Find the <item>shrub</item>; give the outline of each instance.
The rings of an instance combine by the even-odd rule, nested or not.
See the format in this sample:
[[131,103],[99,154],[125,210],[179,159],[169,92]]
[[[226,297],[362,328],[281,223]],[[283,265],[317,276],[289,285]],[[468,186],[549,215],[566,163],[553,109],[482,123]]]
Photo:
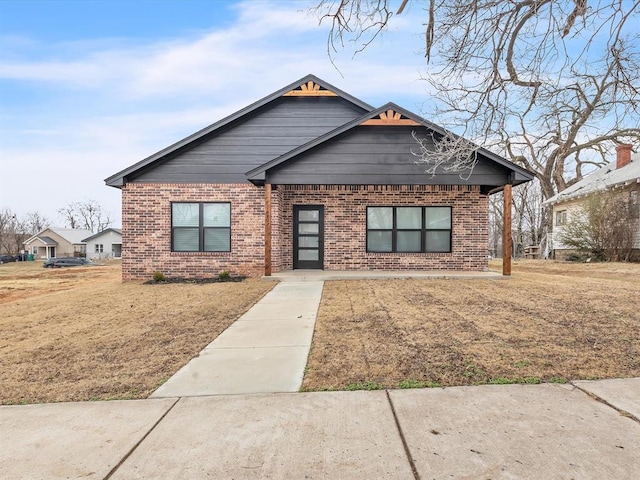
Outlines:
[[162,282],[166,281],[166,277],[162,272],[158,271],[155,271],[153,275],[153,280],[156,282]]
[[226,271],[222,271],[218,276],[218,279],[222,281],[226,281],[231,279],[231,275],[229,271],[225,270]]
[[577,249],[580,253],[588,255],[590,261],[629,261],[634,244],[633,238],[637,215],[637,203],[629,192],[607,192],[592,193],[573,213],[565,225],[559,237],[561,242],[569,247]]
[[583,255],[575,253],[570,253],[572,254],[567,255],[565,259],[565,261],[572,262],[585,262],[587,258]]

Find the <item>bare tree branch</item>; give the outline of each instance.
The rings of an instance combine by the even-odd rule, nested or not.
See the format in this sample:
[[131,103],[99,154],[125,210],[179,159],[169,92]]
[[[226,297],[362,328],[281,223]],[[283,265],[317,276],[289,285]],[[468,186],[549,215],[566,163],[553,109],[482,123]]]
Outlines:
[[[589,2],[584,0],[403,0],[396,12],[403,13],[408,5],[420,5],[425,11],[425,55],[427,60],[423,77],[433,92],[430,110],[424,113],[446,128],[504,156],[534,172],[539,181],[543,199],[547,199],[579,180],[595,166],[611,161],[617,143],[640,143],[640,0],[604,0]],[[345,40],[353,42],[355,53],[360,52],[394,21],[392,0],[324,0],[316,7],[323,12],[322,20],[331,20],[328,54],[345,47]],[[443,171],[442,152],[433,152],[434,139],[416,139],[420,155],[427,167],[427,174]],[[453,161],[468,176],[467,162]],[[454,158],[460,158],[459,145],[446,145],[454,148]]]
[[451,134],[444,136],[437,136],[433,134],[426,138],[419,138],[414,130],[411,135],[420,147],[420,152],[418,153],[411,151],[413,155],[420,158],[414,163],[426,165],[425,173],[430,174],[432,178],[438,173],[459,173],[460,178],[468,181],[478,161],[477,151],[480,147],[462,138]]
[[70,228],[76,228],[89,230],[95,233],[100,232],[109,227],[112,223],[110,214],[104,210],[95,200],[86,200],[79,202],[72,202],[58,210],[58,211],[66,225]]
[[23,248],[23,243],[26,239],[50,225],[49,220],[38,212],[30,212],[23,216],[18,215],[9,208],[4,207],[0,212],[0,253],[11,254],[18,254]]

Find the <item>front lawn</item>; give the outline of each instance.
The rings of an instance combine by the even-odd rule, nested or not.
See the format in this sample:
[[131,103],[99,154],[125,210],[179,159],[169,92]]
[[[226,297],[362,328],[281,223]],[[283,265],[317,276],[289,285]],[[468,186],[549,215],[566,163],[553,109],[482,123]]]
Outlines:
[[[575,264],[547,261],[520,261],[513,264],[513,278],[506,280],[383,280],[326,282],[303,386],[305,390],[345,389],[467,385],[490,383],[518,383],[563,382],[568,380],[640,376],[640,310],[638,303],[640,288],[640,264]],[[491,266],[500,271],[501,265],[496,263]]]
[[99,267],[76,267],[57,270],[42,269],[42,262],[19,262],[0,266],[0,403],[5,404],[125,398],[145,398],[192,358],[275,285],[271,282],[253,280],[237,283],[144,285],[140,283],[121,283],[121,270],[118,264]]

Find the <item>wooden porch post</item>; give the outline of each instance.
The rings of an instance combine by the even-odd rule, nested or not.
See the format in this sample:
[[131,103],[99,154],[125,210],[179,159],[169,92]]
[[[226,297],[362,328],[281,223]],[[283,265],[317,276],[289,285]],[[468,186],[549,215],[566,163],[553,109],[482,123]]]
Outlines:
[[512,216],[511,212],[512,208],[512,184],[505,184],[503,192],[504,200],[503,223],[502,254],[503,262],[503,275],[507,277],[511,275],[512,238]]
[[264,267],[264,276],[271,276],[272,271],[271,260],[271,243],[272,245],[271,236],[271,183],[265,183],[265,244]]

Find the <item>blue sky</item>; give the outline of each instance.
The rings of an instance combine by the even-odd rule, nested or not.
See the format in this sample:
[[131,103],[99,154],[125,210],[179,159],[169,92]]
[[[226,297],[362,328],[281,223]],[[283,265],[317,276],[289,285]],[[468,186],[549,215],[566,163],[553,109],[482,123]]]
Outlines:
[[94,199],[115,217],[114,226],[120,226],[120,191],[104,185],[103,179],[311,72],[376,107],[391,100],[419,114],[427,97],[426,84],[418,80],[422,65],[423,11],[415,5],[393,20],[389,33],[353,59],[351,46],[336,56],[337,71],[326,55],[327,25],[318,26],[318,18],[307,11],[314,1],[129,0],[71,0],[0,0],[0,208],[8,207],[20,215],[36,210],[61,226],[56,210],[73,201]]

